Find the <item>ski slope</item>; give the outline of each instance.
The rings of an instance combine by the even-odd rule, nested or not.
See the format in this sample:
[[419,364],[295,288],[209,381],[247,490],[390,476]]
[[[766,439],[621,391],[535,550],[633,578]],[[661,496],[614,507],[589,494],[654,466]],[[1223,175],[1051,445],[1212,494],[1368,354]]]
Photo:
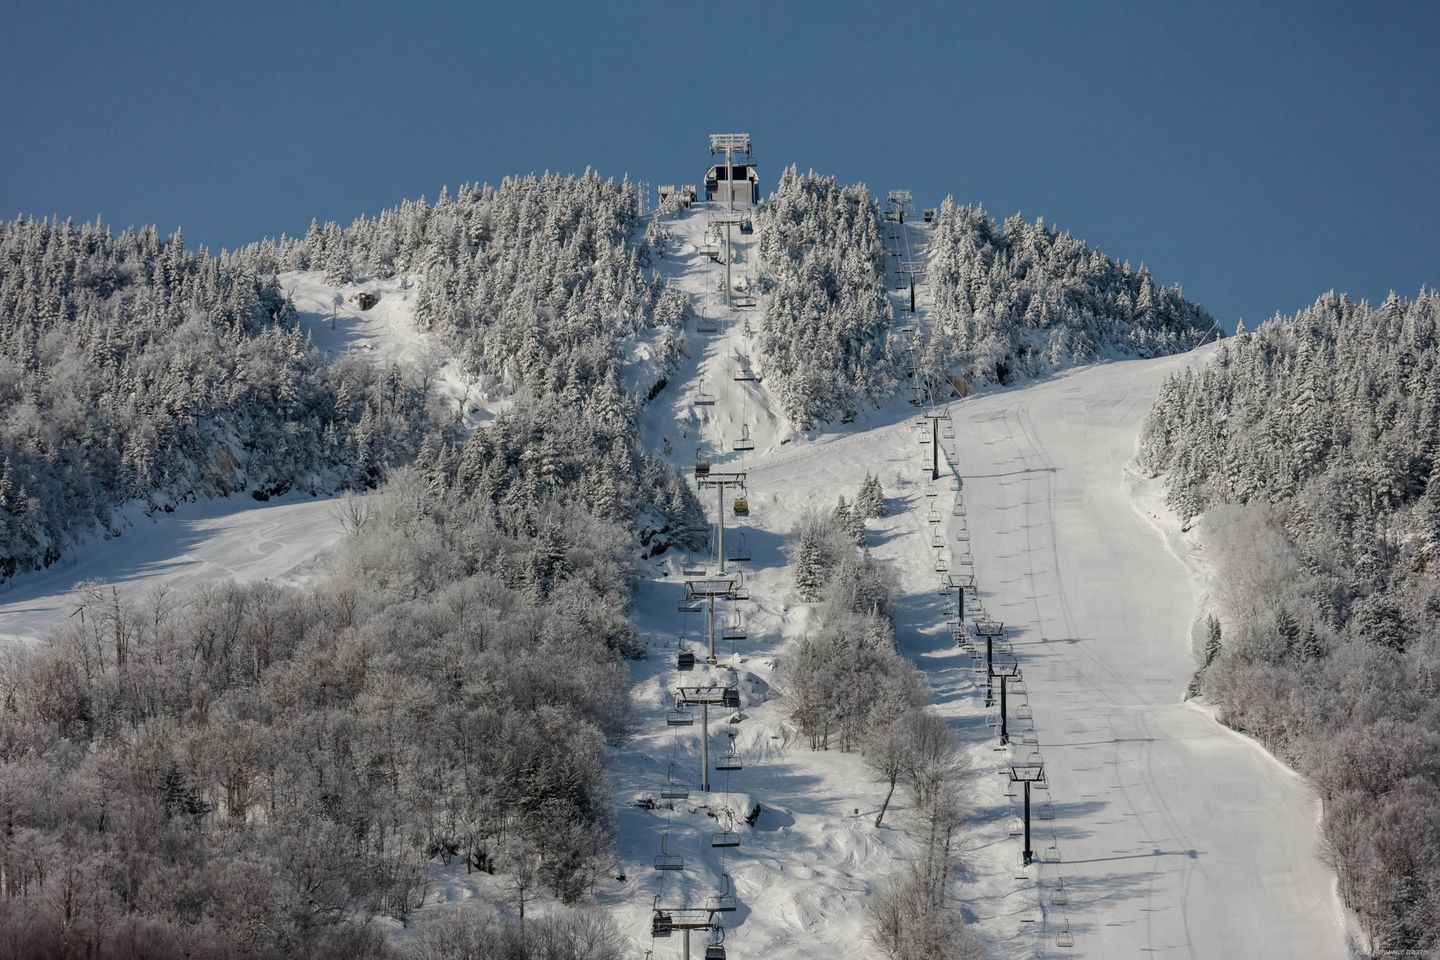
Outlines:
[[[1033,716],[1037,745],[1016,745],[1016,755],[1039,749],[1049,774],[1052,821],[1035,821],[1035,847],[1046,862],[1018,872],[1019,841],[1007,832],[1019,805],[1007,798],[996,747],[968,661],[951,645],[935,584],[921,454],[909,410],[891,411],[893,424],[783,447],[750,462],[751,630],[730,659],[747,700],[739,738],[748,766],[732,776],[730,806],[759,801],[766,812],[724,864],[739,886],[742,908],[726,941],[742,956],[799,957],[866,942],[861,905],[879,882],[915,848],[902,832],[903,808],[878,831],[871,824],[881,795],[855,756],[813,752],[787,740],[783,720],[783,641],[805,625],[777,546],[802,509],[853,492],[866,472],[879,467],[895,513],[871,527],[871,548],[898,567],[906,596],[898,625],[901,648],[927,673],[937,704],[969,746],[976,773],[958,904],[997,957],[1345,957],[1333,876],[1318,858],[1316,800],[1305,782],[1252,743],[1181,700],[1194,666],[1190,638],[1197,611],[1191,572],[1171,547],[1179,532],[1162,510],[1138,507],[1126,469],[1141,420],[1165,374],[1197,359],[1189,356],[1084,367],[1039,384],[974,397],[952,405],[980,596],[989,615],[1006,623],[1027,682]],[[696,737],[664,727],[665,689],[679,678],[671,663],[680,577],[644,586],[638,622],[661,655],[637,669],[637,738],[619,758],[618,804],[659,789],[671,750],[693,783]],[[621,810],[622,865],[650,892],[659,833],[669,824],[672,844],[698,865],[680,888],[693,900],[718,884],[719,861],[706,847],[702,800],[690,800],[687,815]],[[645,949],[649,898],[640,893],[614,903]],[[1069,927],[1074,949],[1059,948],[1059,933]],[[1066,904],[1051,902],[1063,879]],[[950,526],[949,500],[936,498]]]
[[[919,446],[912,408],[902,404],[864,416],[844,432],[800,437],[771,412],[763,384],[727,382],[726,372],[747,347],[742,310],[712,335],[690,337],[691,358],[645,412],[645,440],[686,469],[699,445],[718,457],[715,470],[747,470],[751,517],[743,521],[754,562],[745,566],[747,638],[723,649],[717,670],[675,671],[675,635],[683,632],[694,650],[700,625],[674,610],[684,579],[671,559],[642,588],[635,619],[655,655],[635,668],[635,738],[615,756],[620,873],[627,879],[603,895],[640,949],[679,955],[680,944],[648,937],[653,896],[666,906],[701,903],[730,874],[740,902],[737,914],[721,915],[732,956],[807,957],[837,950],[871,955],[862,905],[918,847],[906,833],[904,802],[878,830],[872,825],[882,794],[856,755],[813,752],[789,739],[784,703],[784,643],[805,629],[808,609],[796,602],[780,545],[801,511],[853,495],[867,471],[880,472],[892,513],[871,525],[870,549],[896,566],[905,596],[897,618],[897,640],[930,681],[936,706],[968,747],[974,772],[956,903],[995,957],[1345,957],[1344,933],[1332,875],[1318,857],[1318,801],[1300,777],[1181,698],[1195,666],[1191,640],[1198,615],[1198,545],[1186,542],[1154,489],[1127,473],[1141,421],[1165,375],[1208,354],[1104,363],[1020,388],[988,392],[951,405],[972,552],[985,614],[1006,624],[1028,691],[1011,699],[1013,748],[999,752],[969,656],[954,648],[937,584],[929,510],[939,510],[949,555],[959,557],[950,490],[926,497],[928,448]],[[698,733],[665,726],[669,690],[709,678],[739,684],[744,705],[732,726],[746,766],[707,795],[697,792]],[[1042,862],[1020,869],[1020,840],[1010,830],[1020,805],[1006,794],[1006,760],[1033,758],[1045,763],[1050,789],[1035,793],[1034,847]],[[670,283],[713,302],[716,266],[695,252],[708,213],[702,206],[673,221],[681,252],[663,267]],[[744,810],[757,801],[764,812],[735,851],[709,848],[710,808]],[[655,797],[672,769],[693,791],[671,811],[635,808],[636,797]],[[903,259],[925,254],[928,226],[910,223],[894,235]],[[685,856],[684,872],[658,873],[651,863],[668,831],[667,852]],[[754,454],[729,452],[741,422],[759,439]],[[915,324],[927,329],[927,292],[921,287]],[[694,404],[702,376],[715,405]],[[711,519],[728,506],[706,495]],[[1028,708],[1034,721],[1012,719],[1018,707]],[[727,741],[712,728],[713,753]],[[909,305],[896,290],[897,317]]]
[[124,599],[139,599],[156,585],[179,590],[227,579],[244,582],[268,578],[283,583],[302,583],[319,573],[325,552],[342,535],[337,498],[283,498],[263,503],[241,496],[182,504],[170,513],[134,516],[122,536],[85,543],[52,568],[15,577],[9,586],[0,588],[0,647],[41,642],[50,631],[63,624],[75,608],[71,595],[79,583],[98,580],[117,587]]

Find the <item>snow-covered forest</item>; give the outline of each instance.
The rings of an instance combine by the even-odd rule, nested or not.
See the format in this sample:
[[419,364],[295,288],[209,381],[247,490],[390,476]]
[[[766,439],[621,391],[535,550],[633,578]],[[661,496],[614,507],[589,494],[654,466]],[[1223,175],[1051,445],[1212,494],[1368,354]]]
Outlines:
[[115,235],[102,225],[22,219],[0,225],[0,581],[55,560],[76,534],[111,528],[113,509],[134,498],[160,510],[180,499],[245,491],[265,496],[292,490],[331,490],[371,484],[392,464],[412,459],[423,436],[442,433],[414,376],[348,358],[327,364],[297,327],[274,275],[253,251],[218,256],[186,249],[181,233],[162,240],[152,227]]
[[[55,561],[76,535],[112,529],[114,509],[133,499],[159,510],[189,498],[247,492],[263,497],[294,490],[313,493],[374,486],[391,466],[411,461],[426,437],[438,443],[458,437],[453,415],[427,394],[427,371],[320,354],[300,330],[277,277],[283,270],[320,270],[334,284],[413,273],[421,287],[415,319],[449,343],[467,378],[490,396],[524,396],[537,402],[494,433],[512,439],[521,428],[550,437],[505,454],[526,461],[527,488],[595,471],[581,495],[613,517],[643,502],[655,527],[696,519],[685,487],[637,446],[630,426],[638,404],[679,358],[688,302],[647,279],[640,264],[643,248],[626,243],[637,205],[632,187],[587,175],[507,180],[500,188],[463,187],[455,200],[413,201],[347,228],[315,224],[302,240],[265,241],[221,256],[186,249],[180,233],[162,241],[152,228],[115,235],[102,225],[20,220],[0,226],[0,507],[0,579]],[[647,360],[627,377],[625,343],[647,341]]]
[[1187,350],[1218,329],[1213,318],[1202,308],[1184,299],[1178,287],[1160,287],[1144,267],[1137,270],[1108,258],[1075,237],[1039,220],[1031,225],[1015,214],[1000,225],[980,208],[957,205],[948,197],[936,212],[926,277],[934,302],[930,317],[935,331],[919,364],[933,396],[950,396],[944,377],[953,373],[971,384],[1006,383],[1106,357],[1155,357]]
[[851,419],[863,405],[875,405],[892,396],[901,370],[889,347],[888,337],[893,318],[885,286],[885,253],[876,203],[863,185],[841,187],[834,179],[791,167],[783,172],[774,192],[756,214],[761,286],[768,294],[756,341],[758,370],[779,407],[802,430],[836,419]]
[[1436,364],[1440,296],[1425,290],[1412,301],[1393,296],[1377,307],[1329,294],[1292,318],[1279,318],[1230,340],[1208,364],[1167,381],[1145,424],[1140,461],[1167,478],[1170,501],[1181,515],[1198,521],[1221,575],[1199,688],[1219,705],[1222,720],[1254,735],[1313,779],[1324,801],[1324,828],[1344,899],[1354,909],[1375,950],[1431,952],[1440,942],[1440,892],[1435,865],[1440,861],[1440,539],[1440,364]]

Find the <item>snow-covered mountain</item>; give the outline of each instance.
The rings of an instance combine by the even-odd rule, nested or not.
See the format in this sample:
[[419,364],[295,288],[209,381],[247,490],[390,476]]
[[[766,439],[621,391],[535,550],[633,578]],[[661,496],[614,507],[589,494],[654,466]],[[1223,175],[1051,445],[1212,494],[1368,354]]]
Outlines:
[[[547,176],[470,189],[236,255],[279,300],[272,320],[319,371],[346,364],[421,390],[429,402],[398,424],[411,453],[369,461],[356,497],[194,505],[131,519],[138,528],[42,573],[22,573],[0,601],[0,635],[40,649],[6,670],[13,709],[0,717],[12,815],[29,845],[0,847],[0,868],[24,888],[14,924],[38,943],[59,927],[49,896],[60,882],[88,892],[74,929],[99,951],[119,935],[265,954],[448,958],[530,950],[597,959],[677,952],[684,938],[655,924],[697,906],[694,953],[721,942],[729,957],[808,957],[841,949],[866,956],[1345,956],[1334,878],[1318,857],[1315,800],[1303,779],[1184,701],[1209,575],[1203,548],[1128,466],[1144,416],[1168,374],[1207,362],[1209,352],[1177,354],[1208,319],[1199,308],[1043,228],[1006,227],[988,253],[972,242],[979,221],[947,204],[936,222],[887,223],[867,191],[791,171],[776,202],[736,218],[716,204],[666,204],[647,222],[628,183]],[[1007,692],[1010,745],[998,744],[977,629],[1003,621],[1000,649],[1024,674]],[[898,701],[941,731],[930,747],[891,738],[902,768],[888,785],[875,769],[883,705]],[[677,723],[676,688],[715,686],[739,697],[709,714],[712,784],[701,790],[699,722]],[[1010,763],[1045,765],[1033,799],[1033,864],[1021,864]],[[683,603],[688,583],[720,578],[720,518],[727,577],[714,664],[705,658],[706,607]],[[64,878],[66,835],[93,851],[83,878]],[[854,541],[853,501],[873,504],[877,479],[884,507]],[[940,575],[975,578],[961,618]],[[918,430],[911,388],[919,380],[937,426]],[[914,310],[898,265],[927,263]],[[971,396],[944,401],[943,374],[969,378]],[[1095,355],[1151,357],[1103,362],[1034,379]],[[695,487],[697,462],[735,483]],[[95,829],[112,808],[123,844]],[[1025,318],[1057,296],[1064,303],[1037,325]],[[962,266],[993,259],[989,285]],[[982,288],[995,308],[960,310]],[[860,688],[883,674],[900,694]],[[833,714],[834,738],[813,732]]]

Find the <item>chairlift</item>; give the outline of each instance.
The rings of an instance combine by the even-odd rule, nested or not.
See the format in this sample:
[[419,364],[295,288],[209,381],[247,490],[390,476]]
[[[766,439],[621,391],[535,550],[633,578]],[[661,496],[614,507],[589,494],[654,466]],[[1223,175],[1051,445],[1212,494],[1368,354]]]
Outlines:
[[697,478],[702,478],[709,476],[711,465],[708,459],[704,457],[701,452],[697,449],[695,464],[695,474]]
[[684,861],[682,856],[668,852],[668,831],[661,834],[661,852],[655,857],[654,868],[658,871],[680,871],[684,869]]
[[755,445],[749,433],[748,425],[742,423],[741,436],[734,441],[734,450],[738,452],[754,451]]
[[692,598],[686,598],[677,602],[677,611],[683,613],[697,613],[702,609],[700,600]]
[[927,520],[930,524],[939,524],[942,520],[940,513],[932,508],[928,511]]
[[952,507],[952,516],[958,517],[962,517],[966,516],[965,508],[963,502],[958,499]]
[[719,329],[719,325],[717,319],[701,316],[697,316],[695,322],[696,332],[703,334],[712,334],[717,333]]
[[753,220],[749,217],[743,217],[739,224],[739,232],[743,235],[753,234],[754,230]]
[[734,737],[732,733],[728,752],[716,760],[715,766],[716,770],[729,772],[743,769],[742,759],[736,750]]
[[703,577],[706,573],[707,569],[705,563],[697,554],[691,553],[687,557],[682,565],[682,574],[687,577]]
[[925,496],[928,498],[933,498],[937,497],[938,493],[933,483],[927,485],[925,491]]
[[678,705],[667,713],[667,725],[672,726],[686,726],[693,725],[694,721],[693,715],[687,710]]
[[688,649],[681,649],[677,654],[676,670],[686,672],[693,671],[696,662],[694,653]]
[[1022,836],[1024,833],[1024,823],[1022,819],[1018,817],[1012,817],[1009,819],[1008,832],[1008,836]]
[[945,544],[944,538],[938,529],[932,534],[931,543],[932,548],[943,548]]
[[947,420],[942,427],[942,437],[945,439],[956,439],[956,432],[952,424]]
[[722,694],[721,707],[728,709],[740,709],[740,702],[738,688],[731,686],[722,689]]
[[935,571],[938,573],[945,573],[949,571],[950,567],[949,558],[942,552],[936,554]]
[[1052,905],[1062,907],[1068,905],[1068,895],[1062,878],[1059,880],[1056,888],[1051,895],[1051,901]]
[[1036,813],[1038,819],[1044,821],[1053,821],[1055,817],[1052,803],[1047,802],[1041,804]]
[[707,898],[706,905],[706,910],[711,913],[735,912],[737,908],[737,901],[731,879],[728,873],[721,873],[721,888],[718,893]]
[[932,440],[928,431],[923,431],[919,437],[919,442],[923,445],[929,445]]
[[1022,704],[1016,708],[1015,715],[1018,720],[1033,720],[1033,709],[1027,704]]
[[711,843],[712,848],[734,848],[740,846],[740,838],[738,833],[725,831],[712,834]]
[[652,937],[663,938],[670,937],[674,929],[673,917],[669,912],[662,910],[657,905],[654,909],[654,915],[652,919]]
[[704,960],[727,960],[726,953],[723,943],[723,928],[717,924],[712,928],[718,938],[705,947]]
[[1059,863],[1061,860],[1061,855],[1057,844],[1053,843],[1045,848],[1044,861],[1051,863]]
[[953,475],[948,482],[949,489],[954,492],[958,493],[961,489],[960,479]]
[[1060,931],[1057,937],[1057,946],[1064,948],[1073,948],[1075,940],[1072,933],[1069,928],[1067,921],[1064,929]]
[[967,551],[962,552],[957,561],[961,566],[974,567],[974,559],[972,554],[968,549]]
[[660,791],[661,798],[671,800],[683,800],[689,798],[689,791],[687,786],[674,775],[674,762],[671,762],[665,786]]
[[733,511],[736,516],[749,516],[750,512],[747,492],[742,488],[741,494],[733,502]]
[[739,532],[737,537],[728,555],[728,560],[732,562],[750,562],[753,557],[746,541],[745,533]]
[[970,533],[967,526],[962,526],[955,531],[955,539],[959,542],[964,542],[968,543],[970,540]]
[[943,596],[948,596],[951,588],[950,582],[948,577],[942,575],[939,579],[938,595]]
[[735,615],[735,619],[733,623],[727,625],[722,628],[722,639],[728,641],[735,641],[747,639],[747,632],[738,610]]
[[754,382],[756,378],[748,363],[742,359],[738,361],[736,367],[733,379],[738,382]]
[[704,389],[703,379],[698,388],[694,398],[693,403],[698,406],[713,406],[716,401],[715,396]]

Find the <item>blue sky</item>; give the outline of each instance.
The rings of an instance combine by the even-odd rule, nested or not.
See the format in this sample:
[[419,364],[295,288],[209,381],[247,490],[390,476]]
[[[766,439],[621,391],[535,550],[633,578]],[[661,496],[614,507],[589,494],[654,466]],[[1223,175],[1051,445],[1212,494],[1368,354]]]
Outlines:
[[189,242],[221,247],[304,228],[312,217],[344,221],[462,181],[496,181],[511,173],[592,168],[653,183],[696,181],[706,164],[709,131],[750,131],[766,185],[790,162],[883,190],[904,186],[926,205],[951,194],[999,215],[1042,216],[1114,256],[1149,265],[1161,282],[1178,283],[1228,325],[1295,310],[1331,287],[1373,299],[1440,283],[1440,4],[1027,2],[819,3],[397,3],[58,3],[6,4],[6,54],[0,58],[0,211],[184,227]]

